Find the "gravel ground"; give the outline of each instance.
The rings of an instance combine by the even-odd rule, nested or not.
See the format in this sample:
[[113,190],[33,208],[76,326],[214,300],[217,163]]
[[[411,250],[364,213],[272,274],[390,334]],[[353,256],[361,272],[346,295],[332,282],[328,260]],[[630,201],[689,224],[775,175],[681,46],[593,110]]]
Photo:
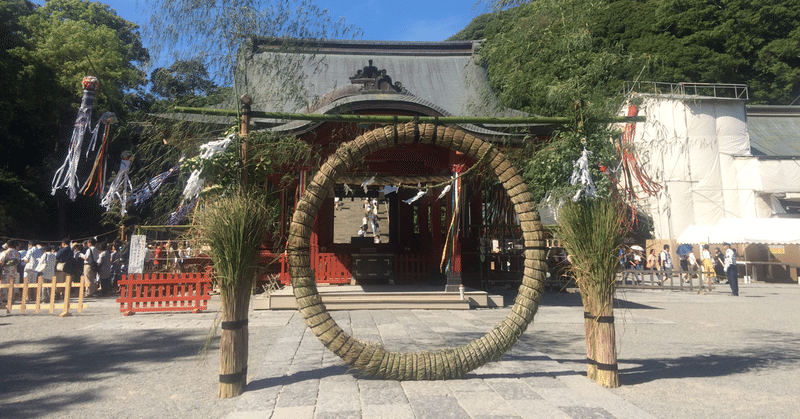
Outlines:
[[[0,314],[0,417],[21,418],[102,417],[128,417],[223,418],[235,410],[236,399],[217,399],[218,341],[212,338],[207,355],[199,355],[214,321],[218,299],[213,299],[208,313],[147,314],[122,317],[113,299],[92,299],[84,313],[65,318],[47,314]],[[665,418],[688,417],[740,417],[779,418],[800,417],[800,314],[797,308],[800,297],[800,286],[742,283],[740,297],[728,296],[724,285],[705,295],[682,291],[649,290],[619,291],[616,314],[621,387],[610,391],[655,416]],[[537,319],[521,339],[572,370],[585,371],[582,309],[578,294],[546,294]],[[291,312],[256,312],[250,316],[250,364],[262,361],[289,320]],[[487,315],[496,316],[504,309],[487,310]]]

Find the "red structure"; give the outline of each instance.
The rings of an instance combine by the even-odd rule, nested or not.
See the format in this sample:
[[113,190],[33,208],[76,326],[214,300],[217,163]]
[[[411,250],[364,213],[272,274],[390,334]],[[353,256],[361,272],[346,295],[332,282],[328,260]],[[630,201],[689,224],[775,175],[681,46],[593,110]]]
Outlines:
[[207,271],[200,273],[162,273],[125,275],[118,282],[120,289],[120,297],[116,300],[120,305],[120,311],[126,316],[139,312],[189,311],[196,313],[207,309],[211,288],[211,282]]

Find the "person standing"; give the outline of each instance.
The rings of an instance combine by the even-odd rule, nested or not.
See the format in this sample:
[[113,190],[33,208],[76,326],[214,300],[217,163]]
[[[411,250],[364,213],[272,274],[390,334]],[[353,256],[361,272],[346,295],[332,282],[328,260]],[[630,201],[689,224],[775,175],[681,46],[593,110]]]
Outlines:
[[670,278],[670,274],[668,272],[672,270],[673,266],[672,259],[670,253],[670,246],[667,244],[665,244],[661,253],[660,254],[659,259],[660,269],[665,272],[664,276],[658,284],[662,284]]
[[83,274],[89,286],[88,297],[93,295],[98,291],[97,276],[98,265],[99,259],[99,255],[95,246],[96,241],[93,237],[84,243],[87,248],[82,256],[83,262]]
[[98,275],[101,289],[100,290],[100,296],[103,297],[113,295],[111,277],[111,254],[108,249],[108,244],[104,242],[97,247],[100,251],[98,258]]
[[[41,296],[42,296],[42,301],[46,301],[50,300],[50,294],[51,288],[45,284],[51,284],[54,276],[55,276],[56,260],[56,256],[55,247],[49,246],[44,249],[44,253],[37,261],[37,266],[36,271],[40,273],[44,285]],[[37,282],[38,284],[38,277]]]
[[[40,243],[31,241],[28,245],[28,249],[23,259],[25,266],[24,277],[27,279],[29,286],[38,282],[38,277],[40,273],[37,269],[37,264],[39,259],[44,253],[44,249]],[[28,295],[28,299],[32,300],[31,296],[36,292],[29,288]]]
[[724,269],[726,274],[727,280],[731,288],[731,296],[738,296],[738,269],[736,263],[736,253],[729,243],[724,243],[725,253]]
[[[62,241],[60,249],[56,253],[56,283],[65,283],[67,275],[72,275],[72,266],[74,255],[72,249],[71,250],[69,240],[65,238]],[[59,294],[63,295],[63,291]]]
[[706,244],[702,246],[701,257],[701,261],[706,281],[706,285],[708,285],[709,289],[713,289],[713,279],[716,275],[714,268],[714,262],[710,252],[709,246],[710,245]]
[[725,278],[724,263],[724,256],[721,252],[719,248],[715,248],[714,263],[714,269],[716,276],[715,282],[720,283]]
[[[19,278],[17,268],[21,261],[21,257],[17,249],[17,245],[15,241],[10,241],[4,245],[5,249],[0,254],[0,283],[7,285],[17,283]],[[13,298],[13,291],[11,296],[5,295],[7,292],[7,287],[0,287],[0,295],[4,300],[6,299]]]

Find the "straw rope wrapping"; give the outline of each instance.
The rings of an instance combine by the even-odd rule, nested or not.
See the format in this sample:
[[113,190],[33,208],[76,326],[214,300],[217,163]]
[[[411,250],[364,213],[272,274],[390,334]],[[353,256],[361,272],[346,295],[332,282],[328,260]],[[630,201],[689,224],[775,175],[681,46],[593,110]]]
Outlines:
[[[408,123],[404,125],[389,126],[366,133],[343,145],[323,163],[304,193],[293,216],[287,249],[293,288],[299,309],[307,325],[326,347],[362,373],[379,378],[398,380],[433,380],[458,378],[490,361],[497,359],[514,344],[532,321],[541,300],[545,277],[545,246],[542,226],[525,183],[504,155],[491,145],[456,128],[423,124]],[[309,257],[310,235],[319,208],[338,178],[347,173],[350,168],[374,151],[394,146],[395,131],[398,144],[413,143],[417,129],[419,143],[430,144],[435,137],[438,145],[462,152],[476,159],[483,155],[506,190],[519,216],[526,247],[524,277],[514,304],[507,317],[484,336],[460,347],[413,353],[399,353],[385,350],[382,345],[357,339],[344,332],[328,313],[318,293]]]

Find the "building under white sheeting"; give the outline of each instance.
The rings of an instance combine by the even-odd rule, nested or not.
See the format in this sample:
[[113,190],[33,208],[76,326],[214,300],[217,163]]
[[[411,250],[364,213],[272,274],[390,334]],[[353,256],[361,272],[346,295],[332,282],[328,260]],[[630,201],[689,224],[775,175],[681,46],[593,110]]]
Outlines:
[[633,143],[643,171],[662,188],[656,196],[648,197],[634,179],[634,189],[639,197],[639,209],[653,218],[655,240],[649,245],[659,247],[662,243],[719,244],[724,242],[739,243],[740,253],[746,255],[749,275],[760,279],[784,281],[797,281],[800,258],[800,133],[800,107],[747,106],[746,85],[733,85],[637,83],[631,90],[630,101],[622,113],[629,116],[629,106],[637,106],[639,116],[646,116],[646,121],[634,125]]
[[647,122],[635,123],[634,144],[645,172],[663,187],[657,196],[641,199],[641,209],[653,217],[655,229],[654,234],[658,240],[675,240],[690,226],[715,226],[722,220],[728,218],[749,219],[783,217],[787,215],[781,200],[800,192],[800,165],[796,159],[800,156],[754,156],[751,149],[746,102],[746,95],[730,94],[724,89],[737,89],[742,85],[702,85],[715,87],[713,94],[696,94],[684,87],[698,85],[670,85],[669,93],[631,93],[631,103],[638,107],[638,115],[647,117]]

